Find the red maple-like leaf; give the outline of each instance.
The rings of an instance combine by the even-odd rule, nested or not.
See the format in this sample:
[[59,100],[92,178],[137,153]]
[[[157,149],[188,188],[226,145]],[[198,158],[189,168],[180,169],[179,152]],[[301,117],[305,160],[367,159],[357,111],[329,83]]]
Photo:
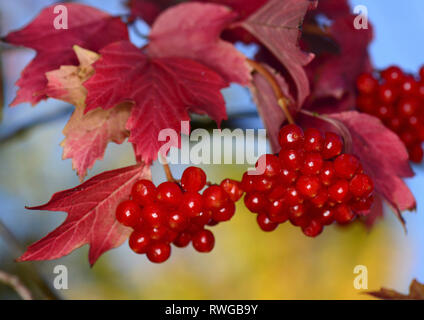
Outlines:
[[240,24],[260,41],[263,45],[267,47],[288,71],[293,79],[297,89],[297,101],[300,106],[309,93],[309,81],[305,72],[304,67],[313,59],[314,55],[303,52],[299,47],[298,40],[304,16],[308,10],[314,8],[317,3],[316,1],[302,0],[271,0]]
[[49,202],[43,205],[27,208],[31,210],[64,211],[68,213],[66,220],[56,229],[40,240],[29,246],[27,251],[17,260],[21,261],[38,260],[50,260],[59,258],[86,244],[90,244],[89,262],[92,266],[104,252],[121,245],[129,235],[130,229],[123,226],[115,219],[115,210],[118,204],[129,197],[133,184],[139,179],[150,179],[150,168],[141,164],[132,166],[104,172],[88,180],[82,184],[74,188],[55,193]]
[[251,70],[246,61],[246,57],[237,50],[234,45],[221,39],[220,35],[223,29],[229,26],[235,19],[238,15],[224,6],[214,4],[192,3],[185,3],[173,7],[167,10],[157,18],[153,26],[149,37],[150,41],[148,48],[148,54],[153,57],[168,57],[173,56],[193,59],[209,67],[219,73],[227,82],[235,82],[243,85],[247,85],[251,79]]
[[57,69],[62,65],[77,65],[78,61],[73,49],[74,44],[90,50],[97,51],[106,45],[116,41],[129,39],[126,25],[118,17],[114,17],[104,12],[92,7],[80,4],[61,4],[67,8],[68,29],[56,29],[54,25],[55,18],[60,14],[53,12],[56,4],[46,8],[28,25],[22,29],[9,34],[2,40],[12,44],[31,48],[37,51],[37,55],[23,71],[17,84],[20,88],[12,105],[16,105],[24,102],[29,102],[33,105],[46,98],[45,90],[47,83],[45,72]]
[[409,164],[407,152],[404,145],[395,133],[385,127],[383,123],[375,117],[354,111],[346,112],[326,115],[333,119],[340,121],[350,132],[352,139],[352,152],[361,159],[364,169],[373,179],[376,191],[382,195],[396,211],[400,215],[399,211],[408,210],[414,210],[416,206],[415,198],[409,188],[401,178],[412,177],[414,174]]
[[136,156],[148,163],[156,159],[158,150],[164,142],[158,141],[158,135],[162,129],[173,129],[179,134],[182,120],[189,120],[189,111],[207,114],[219,124],[226,117],[225,102],[220,90],[229,84],[217,73],[193,60],[182,58],[150,58],[129,42],[121,41],[110,45],[101,50],[101,58],[94,64],[95,74],[84,85],[88,91],[86,112],[98,108],[110,109],[125,101],[135,102],[126,128],[130,131],[130,142],[134,143]]
[[[268,137],[273,153],[279,152],[281,148],[278,139],[279,132],[281,127],[286,120],[286,117],[282,109],[279,105],[274,92],[266,79],[257,72],[253,77],[252,83],[250,87],[251,92],[261,118],[267,131]],[[281,89],[288,100],[293,103],[293,99],[290,95],[288,85],[282,76],[277,73],[271,67],[264,65],[272,73],[273,73],[280,86]]]

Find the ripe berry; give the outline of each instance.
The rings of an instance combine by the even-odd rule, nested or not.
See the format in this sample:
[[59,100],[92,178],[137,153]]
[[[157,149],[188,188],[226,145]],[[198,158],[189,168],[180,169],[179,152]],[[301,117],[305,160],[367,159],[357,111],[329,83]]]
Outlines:
[[332,184],[334,182],[336,174],[335,173],[334,167],[332,162],[326,161],[325,161],[321,170],[319,177],[323,185],[328,186]]
[[275,181],[273,178],[270,178],[263,175],[259,175],[261,176],[257,176],[255,180],[254,189],[255,191],[266,192],[272,189]]
[[236,208],[234,202],[230,201],[226,201],[226,202],[221,208],[215,209],[214,210],[212,216],[213,220],[217,222],[221,222],[230,220],[234,215],[235,213]]
[[322,152],[322,157],[326,160],[330,159],[339,155],[342,151],[343,147],[343,143],[339,135],[336,134],[332,132],[328,132],[325,134],[324,147],[324,148]]
[[199,215],[202,210],[203,206],[203,197],[197,192],[185,192],[182,196],[181,201],[179,207],[179,211],[180,211],[185,215],[189,217],[195,217]]
[[349,195],[349,184],[347,180],[338,180],[332,185],[328,188],[328,190],[329,198],[337,202],[341,203],[347,200]]
[[203,193],[203,204],[204,208],[209,209],[219,208],[228,200],[228,196],[224,190],[219,186],[215,185],[208,187]]
[[277,228],[278,224],[270,220],[268,216],[264,213],[260,213],[257,217],[257,222],[259,226],[263,231],[268,232],[275,230]]
[[418,91],[418,85],[414,78],[411,76],[407,76],[403,78],[400,84],[400,93],[404,96],[413,95],[417,93]]
[[303,146],[304,141],[304,137],[303,132],[301,128],[293,124],[290,124],[285,126],[280,130],[279,135],[279,142],[282,149],[297,149]]
[[165,215],[165,210],[160,204],[154,203],[144,207],[141,213],[141,215],[143,219],[146,223],[152,227],[156,227],[160,226],[163,222]]
[[296,183],[296,188],[302,195],[307,197],[312,198],[316,196],[321,186],[319,179],[315,176],[308,176],[302,175],[304,176],[300,176]]
[[155,240],[161,240],[165,238],[168,232],[168,228],[167,227],[163,225],[159,225],[159,226],[151,228],[149,231],[149,235],[150,239]]
[[297,180],[298,174],[297,175],[296,171],[290,170],[286,168],[283,168],[280,173],[279,182],[286,186],[290,185],[291,184]]
[[179,204],[182,198],[182,193],[181,189],[176,183],[172,182],[162,182],[157,188],[157,200],[162,203],[168,206],[173,207],[177,207]]
[[349,183],[349,189],[352,194],[357,197],[365,197],[369,195],[370,195],[373,190],[373,183],[370,177],[364,174],[356,174]]
[[395,84],[395,85],[401,82],[404,76],[403,72],[402,71],[399,67],[395,66],[391,66],[381,72],[381,76],[387,83],[391,84]]
[[347,179],[351,179],[359,167],[359,163],[358,159],[354,156],[349,154],[342,154],[336,158],[334,162],[334,166],[335,172],[338,177]]
[[357,79],[357,87],[360,92],[364,94],[370,94],[376,91],[378,87],[378,82],[371,74],[367,73],[362,73]]
[[322,168],[323,164],[323,159],[320,153],[319,153],[313,152],[315,153],[307,153],[304,158],[304,162],[302,166],[301,171],[304,175],[315,175],[319,174]]
[[263,171],[262,175],[266,176],[266,177],[270,178],[274,177],[278,175],[281,169],[280,163],[278,159],[275,155],[267,154],[260,156],[259,158],[255,165],[255,167],[259,170],[263,169]]
[[211,221],[213,213],[213,211],[209,209],[204,209],[199,215],[191,219],[192,224],[203,227]]
[[183,232],[179,234],[173,242],[174,245],[181,248],[185,247],[191,242],[191,238],[192,238],[191,234],[187,232]]
[[250,211],[254,213],[258,213],[265,209],[267,205],[267,201],[266,199],[261,193],[257,192],[253,192],[251,193],[247,193],[244,199],[244,202],[246,206]]
[[150,243],[150,239],[145,233],[137,231],[133,231],[135,232],[132,232],[129,238],[129,245],[131,249],[135,252],[139,254],[145,254]]
[[157,193],[156,186],[149,180],[141,180],[139,181],[138,181],[133,185],[131,194],[134,201],[136,201],[139,205],[144,206],[151,203],[155,200]]
[[397,91],[392,85],[388,84],[381,84],[378,90],[378,96],[381,102],[388,104],[390,104],[394,103],[398,96],[398,92]]
[[355,212],[355,213],[360,214],[368,213],[371,207],[375,197],[371,196],[367,198],[365,198],[353,199],[350,204],[351,209]]
[[359,95],[356,102],[358,109],[362,111],[362,112],[371,113],[374,111],[375,106],[378,102],[376,97],[373,95]]
[[197,167],[188,167],[183,173],[181,179],[181,185],[184,190],[194,192],[200,191],[205,186],[207,177],[206,176],[205,172],[201,169]]
[[319,235],[323,231],[323,227],[321,223],[317,220],[313,219],[306,226],[302,227],[302,230],[305,235],[311,237],[315,237]]
[[267,214],[269,218],[272,222],[278,223],[282,223],[286,221],[289,217],[288,207],[286,205],[283,198],[278,200],[275,200],[269,203],[267,210]]
[[346,224],[352,221],[355,217],[355,216],[354,212],[350,209],[348,205],[344,204],[339,204],[335,209],[335,214],[334,216],[337,223],[342,224]]
[[194,234],[192,240],[193,247],[199,252],[205,253],[213,250],[215,243],[215,239],[213,234],[211,231],[204,229]]
[[415,114],[418,108],[420,103],[418,99],[413,97],[407,97],[400,100],[397,105],[398,114],[402,117],[407,118],[407,119]]
[[293,187],[289,187],[286,191],[285,198],[286,201],[289,206],[293,206],[299,204],[303,202],[303,198],[302,197],[297,189]]
[[240,185],[241,185],[242,190],[246,192],[250,192],[255,190],[255,178],[257,177],[256,175],[252,175],[247,172],[246,171],[243,175],[242,180]]
[[324,206],[328,199],[328,191],[324,188],[325,189],[321,189],[317,194],[317,195],[310,200],[313,205],[318,208],[320,208]]
[[189,222],[188,218],[184,214],[179,211],[174,211],[173,213],[172,211],[168,217],[168,227],[174,230],[178,231],[182,231],[188,226]]
[[323,150],[324,140],[322,136],[320,131],[314,128],[308,128],[305,132],[305,141],[304,145],[305,151],[310,152],[320,152]]
[[334,216],[335,212],[334,209],[328,208],[324,208],[317,212],[317,214],[316,217],[321,224],[322,225],[329,225],[334,222]]
[[229,179],[226,179],[221,182],[220,186],[226,193],[230,199],[231,201],[236,202],[242,197],[243,193],[243,191],[241,187],[241,184],[237,181]]
[[423,157],[423,150],[421,146],[421,144],[414,144],[408,149],[409,155],[410,160],[414,162],[419,163],[422,161]]
[[393,117],[395,113],[393,106],[384,104],[380,104],[376,109],[375,112],[374,112],[377,117],[384,121]]
[[302,167],[304,160],[304,152],[300,150],[290,149],[286,150],[281,150],[280,154],[279,155],[279,159],[283,167],[289,170],[296,171],[300,170]]
[[125,200],[119,204],[116,210],[116,219],[122,224],[126,226],[133,227],[138,223],[141,216],[141,210],[137,203],[135,201],[131,200]]
[[154,263],[162,263],[166,261],[170,256],[171,252],[171,248],[169,244],[162,242],[158,242],[150,245],[147,250],[147,256],[150,261]]

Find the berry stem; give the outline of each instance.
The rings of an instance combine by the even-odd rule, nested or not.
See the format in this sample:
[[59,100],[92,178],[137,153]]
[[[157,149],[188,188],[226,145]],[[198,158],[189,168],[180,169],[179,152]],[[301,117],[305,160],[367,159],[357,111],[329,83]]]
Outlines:
[[177,181],[173,176],[169,165],[166,159],[163,155],[159,155],[161,156],[161,161],[166,177],[169,182],[175,182]]
[[293,118],[291,114],[288,109],[288,101],[283,92],[275,77],[272,73],[259,63],[251,59],[247,59],[247,61],[252,68],[266,79],[271,86],[274,92],[277,99],[278,104],[282,109],[287,118],[288,122],[291,124],[295,123]]

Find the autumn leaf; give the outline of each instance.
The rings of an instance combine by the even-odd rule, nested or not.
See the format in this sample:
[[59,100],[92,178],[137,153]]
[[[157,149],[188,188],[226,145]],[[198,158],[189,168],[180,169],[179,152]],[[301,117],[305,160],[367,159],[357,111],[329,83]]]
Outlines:
[[372,116],[353,111],[325,115],[328,117],[340,121],[350,132],[352,139],[352,152],[360,158],[364,169],[372,178],[375,186],[375,190],[383,196],[394,209],[401,220],[400,211],[407,210],[414,210],[416,206],[415,198],[410,190],[402,178],[408,177],[412,177],[414,174],[409,164],[407,152],[404,145],[396,134],[384,126],[380,120]]
[[228,85],[218,74],[206,67],[192,60],[183,58],[150,58],[129,42],[124,41],[112,44],[101,50],[101,57],[94,65],[96,73],[84,84],[88,91],[86,113],[99,107],[108,110],[125,101],[130,101],[135,103],[126,126],[130,133],[130,140],[135,146],[136,156],[148,163],[156,159],[159,148],[164,142],[158,141],[159,132],[163,129],[173,129],[179,134],[182,120],[190,121],[188,111],[207,114],[219,124],[221,120],[226,118],[225,102],[220,90]]
[[119,223],[115,218],[115,210],[118,204],[129,197],[133,184],[140,179],[151,179],[149,167],[142,164],[131,166],[101,173],[74,188],[55,193],[49,202],[43,205],[29,208],[27,209],[34,210],[60,211],[69,213],[66,220],[56,229],[40,240],[29,246],[27,251],[17,260],[21,261],[38,260],[50,260],[59,258],[69,254],[74,250],[86,244],[90,244],[89,257],[89,262],[92,266],[104,252],[121,245],[129,235],[130,230]]
[[106,45],[115,41],[128,39],[128,33],[126,25],[118,17],[114,17],[104,12],[89,6],[74,3],[70,4],[61,4],[67,8],[68,29],[55,29],[54,22],[58,14],[53,12],[58,3],[46,8],[28,25],[20,30],[12,32],[2,39],[11,44],[36,49],[37,55],[23,71],[17,84],[20,88],[11,106],[25,102],[29,102],[34,105],[47,97],[45,92],[47,83],[45,73],[57,69],[62,65],[78,65],[78,61],[73,50],[73,45],[78,45],[89,50],[97,51]]
[[410,285],[409,290],[409,294],[403,294],[391,289],[382,288],[378,291],[366,292],[370,295],[380,299],[387,300],[424,300],[424,284],[420,283],[414,278]]
[[149,38],[148,53],[150,57],[180,57],[193,59],[207,66],[218,73],[228,82],[235,82],[246,86],[251,81],[251,70],[246,61],[246,57],[235,48],[234,45],[221,39],[220,35],[224,28],[228,27],[236,18],[237,14],[229,10],[227,7],[214,4],[192,3],[185,3],[172,7],[159,16],[153,25]]
[[[269,141],[271,145],[271,148],[274,153],[279,152],[280,148],[278,137],[279,132],[282,125],[286,120],[286,117],[282,109],[278,104],[275,94],[267,80],[263,76],[258,73],[254,73],[253,80],[250,89],[253,98],[255,102],[260,116],[267,131]],[[274,75],[287,99],[293,102],[293,99],[290,95],[288,85],[282,76],[266,65],[265,66]]]
[[260,41],[263,45],[267,47],[289,72],[297,88],[297,101],[300,106],[309,93],[309,81],[305,72],[304,67],[314,58],[313,54],[303,52],[299,47],[298,40],[304,16],[308,10],[313,8],[318,4],[314,1],[304,0],[271,0],[240,24]]

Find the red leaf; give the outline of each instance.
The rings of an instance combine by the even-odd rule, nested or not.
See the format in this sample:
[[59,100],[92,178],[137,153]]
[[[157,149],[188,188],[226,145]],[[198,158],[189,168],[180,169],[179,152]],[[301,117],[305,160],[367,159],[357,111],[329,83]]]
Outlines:
[[297,101],[300,106],[309,93],[309,82],[307,76],[303,67],[313,59],[314,55],[302,52],[298,45],[298,40],[303,19],[307,11],[317,5],[316,1],[302,0],[271,0],[242,23],[242,26],[266,46],[283,65],[287,69],[296,85],[297,89]]
[[47,80],[45,76],[46,72],[57,69],[62,65],[78,65],[72,46],[77,45],[93,51],[97,51],[111,42],[128,39],[128,34],[126,26],[121,20],[95,8],[80,4],[62,4],[67,8],[68,16],[68,29],[55,29],[53,23],[58,14],[53,12],[58,3],[45,9],[28,25],[22,29],[8,34],[3,40],[11,44],[23,46],[37,50],[37,55],[23,71],[17,83],[20,88],[12,105],[27,102],[34,104],[46,98],[45,91]]
[[214,4],[192,3],[184,3],[167,10],[157,18],[153,26],[149,37],[150,41],[148,48],[149,55],[153,57],[169,57],[171,56],[189,58],[204,64],[219,73],[226,81],[239,83],[243,85],[247,85],[251,79],[251,70],[244,55],[239,52],[231,43],[221,40],[220,35],[223,29],[229,26],[235,19],[238,15],[224,6]]
[[129,197],[132,186],[138,179],[151,179],[149,167],[139,164],[128,167],[104,172],[88,180],[84,183],[74,188],[59,192],[54,194],[49,202],[43,205],[27,208],[31,210],[64,211],[68,213],[66,220],[56,229],[40,240],[28,247],[27,251],[20,257],[18,261],[39,260],[50,260],[59,258],[69,254],[74,250],[86,244],[90,244],[89,261],[92,266],[104,252],[121,245],[127,238],[130,230],[119,223],[115,218],[115,210],[119,202]]
[[189,120],[188,112],[206,113],[219,124],[226,116],[225,103],[220,90],[228,85],[218,74],[193,60],[180,58],[149,58],[144,53],[129,42],[124,41],[111,44],[100,51],[102,56],[94,65],[96,73],[84,84],[88,91],[86,112],[99,107],[109,109],[125,101],[131,101],[135,102],[131,115],[127,123],[127,129],[131,131],[129,141],[134,143],[136,156],[142,158],[146,163],[156,159],[158,151],[163,142],[158,141],[158,134],[163,129],[173,129],[180,133],[181,120]]
[[242,20],[246,18],[256,11],[266,3],[269,1],[267,0],[200,0],[200,2],[206,2],[219,4],[228,6],[238,13],[238,20]]
[[[268,134],[268,138],[270,142],[272,151],[277,153],[281,148],[278,141],[278,137],[281,126],[286,121],[286,117],[282,109],[278,104],[275,94],[267,80],[258,73],[255,73],[250,89],[258,110]],[[273,73],[285,95],[291,102],[293,99],[290,95],[288,85],[282,76],[275,72],[272,68],[265,66],[269,71]]]
[[373,179],[376,191],[380,193],[394,208],[396,211],[411,210],[415,209],[416,205],[415,199],[412,193],[401,178],[410,177],[414,175],[409,165],[408,154],[404,145],[395,133],[386,128],[380,120],[372,116],[354,111],[329,114],[327,116],[342,122],[349,130],[352,136],[353,148],[353,153],[361,159],[364,169]]
[[160,15],[161,11],[167,8],[173,4],[175,0],[130,0],[127,5],[129,6],[131,13],[132,18],[138,17],[145,21],[147,24],[152,25],[156,18]]
[[335,19],[328,30],[328,34],[337,44],[339,49],[337,53],[325,53],[317,56],[315,60],[307,67],[311,75],[311,79],[314,88],[313,92],[313,96],[318,98],[322,97],[331,96],[340,99],[346,93],[353,95],[355,94],[355,81],[361,72],[369,71],[370,67],[368,51],[368,46],[372,40],[373,36],[372,24],[368,24],[368,29],[355,30],[353,22],[356,16],[348,15]]

